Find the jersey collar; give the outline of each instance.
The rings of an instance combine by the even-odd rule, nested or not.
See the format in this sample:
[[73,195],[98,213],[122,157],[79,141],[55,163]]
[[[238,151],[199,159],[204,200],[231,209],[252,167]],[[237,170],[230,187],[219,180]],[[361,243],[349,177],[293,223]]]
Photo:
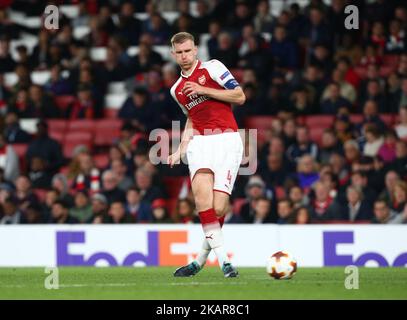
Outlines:
[[194,72],[196,69],[201,63],[198,59],[195,64],[195,65],[192,70],[189,74],[190,75],[185,75],[181,70],[181,76],[185,78],[189,78]]

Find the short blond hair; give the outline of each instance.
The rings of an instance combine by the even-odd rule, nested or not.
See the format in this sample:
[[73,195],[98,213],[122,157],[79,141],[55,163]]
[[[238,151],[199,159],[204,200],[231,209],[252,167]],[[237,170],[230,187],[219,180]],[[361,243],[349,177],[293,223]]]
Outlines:
[[180,32],[173,35],[173,37],[171,39],[171,45],[173,48],[174,44],[184,43],[183,42],[185,41],[190,40],[195,44],[194,36],[191,34],[187,32]]

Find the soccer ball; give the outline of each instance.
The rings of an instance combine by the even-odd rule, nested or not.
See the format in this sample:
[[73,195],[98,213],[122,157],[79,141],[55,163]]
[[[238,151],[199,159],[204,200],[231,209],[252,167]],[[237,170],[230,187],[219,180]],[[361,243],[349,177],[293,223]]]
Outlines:
[[289,279],[293,277],[297,270],[297,263],[293,256],[289,253],[285,251],[279,251],[270,256],[267,260],[267,267],[266,265],[267,272],[272,278],[277,279]]

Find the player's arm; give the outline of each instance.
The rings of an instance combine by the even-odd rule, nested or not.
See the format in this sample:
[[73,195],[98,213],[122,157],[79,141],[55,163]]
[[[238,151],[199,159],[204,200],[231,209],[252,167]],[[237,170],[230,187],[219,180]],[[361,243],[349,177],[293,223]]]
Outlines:
[[184,132],[183,132],[180,144],[176,152],[168,157],[167,163],[173,168],[174,164],[179,164],[182,157],[185,155],[188,144],[190,140],[193,135],[193,131],[192,120],[191,122],[188,116],[185,126]]
[[186,83],[183,89],[184,94],[188,95],[188,96],[196,94],[200,95],[204,95],[214,99],[233,104],[241,105],[245,103],[246,98],[244,93],[240,86],[238,86],[230,90],[218,89],[206,87],[202,86],[197,83],[193,82],[186,82]]
[[246,99],[245,95],[241,87],[232,74],[223,63],[215,59],[214,59],[206,63],[205,67],[209,74],[212,79],[217,82],[222,89],[211,88],[203,86],[198,83],[189,81],[185,83],[184,90],[184,94],[189,95],[195,95],[193,94],[203,95],[221,101],[232,104],[243,105]]

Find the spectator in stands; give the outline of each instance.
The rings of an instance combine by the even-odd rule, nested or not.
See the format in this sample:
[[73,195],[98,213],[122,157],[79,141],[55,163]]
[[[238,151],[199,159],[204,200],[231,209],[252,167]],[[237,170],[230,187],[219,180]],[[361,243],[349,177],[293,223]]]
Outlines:
[[95,193],[91,198],[93,220],[91,220],[91,223],[95,224],[99,224],[106,223],[110,222],[110,218],[108,214],[108,210],[109,206],[107,198],[102,194],[100,193]]
[[12,57],[11,56],[9,48],[9,40],[6,35],[2,35],[0,39],[0,73],[12,72],[14,69],[16,64]]
[[385,49],[386,52],[391,54],[404,52],[407,47],[406,44],[406,37],[405,30],[402,29],[400,20],[394,19],[390,22],[389,29],[389,33],[390,33],[387,39]]
[[330,161],[329,160],[333,153],[336,153],[343,154],[343,147],[341,143],[339,142],[334,130],[329,128],[325,129],[322,135],[321,145],[320,150],[319,157],[320,161],[322,164],[327,163]]
[[142,26],[140,21],[134,17],[134,7],[133,2],[127,1],[121,4],[120,12],[118,16],[117,33],[126,38],[127,42],[131,45],[138,45],[139,37],[141,33]]
[[129,223],[133,223],[135,222],[132,215],[127,215],[125,209],[124,204],[122,201],[118,201],[116,200],[111,203],[109,210],[109,215],[111,219],[110,223],[118,224]]
[[275,61],[276,67],[284,69],[292,70],[296,68],[298,63],[298,54],[296,44],[287,38],[287,33],[285,27],[278,24],[274,29],[273,36],[271,41],[270,46],[271,53]]
[[151,204],[145,201],[141,200],[141,190],[137,187],[132,186],[128,189],[126,193],[126,202],[125,206],[127,214],[133,216],[135,222],[142,223],[147,223],[152,221]]
[[31,182],[27,176],[21,175],[15,180],[15,185],[16,189],[14,195],[17,204],[19,209],[24,211],[30,204],[36,203],[38,202],[38,198],[37,197],[33,192]]
[[311,215],[310,211],[308,207],[300,207],[296,209],[295,210],[293,214],[292,223],[295,224],[310,224],[311,222]]
[[311,202],[311,209],[312,207],[311,216],[311,220],[314,222],[320,222],[332,220],[336,220],[341,218],[340,213],[337,206],[333,203],[334,199],[329,195],[329,191],[326,187],[322,182],[318,182],[314,184],[315,198]]
[[44,86],[45,91],[53,96],[56,96],[71,95],[73,92],[69,81],[61,75],[61,66],[58,64],[56,64],[51,67],[50,74],[50,78],[46,84]]
[[349,186],[346,191],[346,202],[342,209],[341,208],[342,219],[353,222],[356,221],[370,221],[373,217],[372,202],[369,202],[363,198],[363,193],[361,189],[353,186]]
[[153,180],[152,181],[153,177],[151,173],[143,167],[139,168],[135,171],[135,180],[137,187],[139,187],[141,191],[142,199],[143,200],[151,203],[153,201],[158,198],[163,198],[163,194],[159,187],[156,186],[152,184]]
[[179,199],[177,202],[175,211],[174,216],[174,222],[179,223],[193,223],[195,218],[196,218],[195,209],[194,203],[189,199],[187,198],[182,198],[184,199]]
[[86,84],[81,84],[78,88],[77,98],[74,103],[70,115],[70,120],[87,119],[94,119],[96,116],[96,102],[92,96],[92,88]]
[[407,202],[407,183],[403,181],[399,181],[395,184],[394,189],[394,193],[393,198],[394,200],[392,204],[391,202],[390,208],[396,212],[398,213],[402,213]]
[[106,52],[106,59],[101,69],[101,71],[108,82],[122,81],[126,78],[127,74],[126,67],[119,59],[118,54],[113,48],[109,47],[107,47]]
[[391,170],[386,173],[385,178],[385,189],[380,193],[379,198],[384,200],[388,206],[391,206],[394,202],[395,201],[394,197],[394,193],[395,187],[398,181],[400,181],[400,177],[398,173],[395,171]]
[[371,30],[370,42],[377,46],[379,49],[379,55],[383,55],[386,43],[385,28],[382,22],[381,21],[377,21],[375,22],[374,22],[372,27]]
[[399,214],[389,208],[388,204],[383,200],[377,200],[374,204],[374,217],[372,221],[372,223],[379,224],[399,224],[403,222],[403,218],[404,218],[402,214]]
[[4,172],[4,179],[10,181],[14,181],[19,175],[19,159],[12,145],[7,143],[3,134],[0,134],[0,167]]
[[69,213],[71,217],[75,218],[81,223],[87,223],[93,219],[92,207],[90,203],[89,197],[86,191],[77,191],[74,197],[74,206],[70,209]]
[[322,101],[321,104],[321,113],[328,114],[337,114],[338,110],[343,107],[345,107],[349,110],[351,109],[351,105],[350,101],[341,96],[339,83],[335,82],[334,82],[329,85],[329,93],[327,94],[327,98]]
[[129,75],[132,76],[136,75],[136,76],[149,71],[153,69],[159,69],[163,63],[163,59],[161,55],[157,52],[153,50],[151,41],[150,36],[143,34],[140,41],[138,54],[131,59],[129,67]]
[[153,223],[160,224],[165,223],[163,224],[169,223],[173,223],[173,221],[169,215],[166,207],[166,203],[165,199],[158,198],[153,201],[152,202],[151,207],[152,209]]
[[371,100],[369,100],[365,102],[363,109],[363,120],[362,122],[358,124],[356,128],[359,133],[359,134],[363,134],[363,130],[366,124],[375,124],[379,132],[383,134],[386,130],[387,126],[386,125],[381,119],[379,115],[379,112],[378,107],[376,102]]
[[275,186],[283,186],[286,179],[290,172],[290,168],[289,163],[285,162],[284,158],[282,153],[272,153],[271,151],[267,157],[267,167],[262,170],[261,176],[265,183],[267,187],[271,188]]
[[374,157],[378,154],[379,150],[383,144],[384,143],[384,139],[380,132],[375,124],[366,124],[364,130],[364,135],[366,139],[366,142],[364,146],[363,153],[365,156]]
[[280,224],[288,224],[292,222],[294,212],[294,208],[292,203],[291,200],[284,198],[286,199],[281,199],[278,201],[277,210],[278,218],[277,223]]
[[254,214],[252,223],[255,224],[259,224],[275,222],[276,221],[271,221],[273,220],[271,214],[271,202],[268,198],[264,197],[260,197],[256,202]]
[[23,217],[22,213],[18,208],[16,201],[10,197],[9,197],[3,202],[2,206],[3,210],[3,216],[0,220],[0,225],[3,224],[19,224],[23,222]]
[[68,181],[67,177],[63,174],[62,173],[58,173],[53,176],[51,183],[51,187],[58,192],[58,197],[68,203],[70,206],[73,205],[73,199],[69,192],[70,190],[68,185]]
[[281,145],[283,149],[281,150],[284,151],[284,146],[289,146],[293,145],[296,141],[296,129],[297,125],[295,119],[293,118],[289,118],[284,121],[283,125],[283,129],[282,136],[283,140]]
[[22,223],[31,224],[43,224],[47,222],[49,218],[45,216],[42,210],[40,205],[37,203],[33,204],[30,204],[25,211],[23,215]]
[[309,200],[308,196],[304,193],[304,191],[301,187],[297,185],[292,185],[289,189],[287,193],[288,195],[288,199],[292,202],[294,210],[295,209],[297,209],[301,207],[308,206],[309,204]]
[[296,164],[303,155],[308,154],[314,159],[317,159],[319,152],[318,147],[315,143],[311,141],[308,128],[305,126],[297,126],[296,131],[296,143],[291,145],[287,149],[287,156],[290,161]]
[[398,138],[402,139],[406,139],[407,137],[407,105],[400,108],[398,114],[399,118],[399,122],[394,128],[397,134]]
[[387,101],[378,80],[374,79],[375,80],[369,80],[367,84],[366,93],[366,95],[360,97],[360,105],[365,105],[366,101],[375,101],[379,111],[383,113],[390,109],[388,108],[387,104]]
[[29,97],[27,88],[21,88],[16,92],[15,99],[15,100],[10,99],[10,103],[7,112],[10,113],[15,113],[20,118],[34,118],[36,117],[35,110],[33,106],[29,104]]
[[224,31],[219,34],[217,38],[218,42],[218,48],[214,54],[210,59],[216,59],[222,62],[228,69],[232,69],[236,67],[238,62],[238,54],[237,49],[234,45],[233,40],[230,34]]
[[118,116],[120,118],[132,121],[133,126],[142,131],[148,131],[156,127],[156,123],[157,119],[155,116],[158,109],[156,109],[157,106],[149,101],[147,89],[140,87],[136,87],[133,92],[132,96],[127,99],[124,103],[119,111]]
[[389,169],[398,172],[399,175],[404,178],[407,176],[407,145],[406,141],[404,141],[400,140],[396,142],[396,149],[395,147],[396,156],[395,160],[387,166]]
[[53,119],[54,118],[59,118],[60,114],[59,111],[50,96],[44,93],[42,87],[38,85],[32,85],[29,89],[29,99],[28,103],[29,107],[28,108],[33,110],[35,118],[47,119],[49,118]]
[[312,103],[310,92],[308,91],[306,87],[302,86],[299,86],[293,90],[290,101],[291,102],[288,111],[297,116],[298,115],[305,115],[314,114],[315,112],[315,107]]
[[79,222],[77,219],[69,215],[69,206],[65,201],[61,200],[56,200],[52,205],[51,212],[51,216],[50,223],[65,224],[75,224]]
[[361,154],[358,143],[354,140],[349,140],[344,143],[344,152],[345,158],[348,164],[349,165],[360,160]]
[[114,202],[123,202],[124,204],[126,197],[125,198],[125,193],[123,190],[119,189],[118,184],[119,182],[115,174],[112,170],[106,170],[102,175],[102,194],[106,197],[109,204],[111,204]]
[[273,29],[276,22],[276,19],[271,13],[269,2],[270,1],[264,0],[262,0],[258,2],[257,7],[256,14],[253,20],[255,28],[256,33],[260,33],[264,32],[271,33]]
[[255,213],[255,208],[257,200],[262,197],[266,196],[266,186],[263,180],[258,176],[251,176],[246,186],[246,193],[247,203],[243,204],[240,211],[240,215],[245,223],[250,223],[253,221]]
[[123,160],[113,160],[111,163],[111,169],[112,171],[115,175],[118,181],[118,188],[124,191],[125,191],[133,185],[133,182],[131,178],[126,175],[127,168]]
[[398,96],[395,101],[395,109],[390,110],[393,112],[398,112],[399,109],[405,106],[407,106],[407,76],[406,76],[402,78],[401,83],[401,89],[399,92]]
[[29,162],[28,176],[31,182],[34,189],[38,188],[41,189],[46,189],[50,187],[51,185],[52,175],[46,169],[46,165],[44,160],[38,157],[32,157],[30,164]]
[[312,186],[314,182],[315,182],[319,179],[319,175],[317,169],[317,164],[311,155],[305,154],[300,157],[297,163],[297,168],[296,173],[294,179],[302,188],[308,188]]
[[396,158],[396,147],[397,137],[395,132],[393,131],[387,131],[385,134],[383,143],[379,150],[378,155],[383,161],[385,164],[390,163],[392,163]]

